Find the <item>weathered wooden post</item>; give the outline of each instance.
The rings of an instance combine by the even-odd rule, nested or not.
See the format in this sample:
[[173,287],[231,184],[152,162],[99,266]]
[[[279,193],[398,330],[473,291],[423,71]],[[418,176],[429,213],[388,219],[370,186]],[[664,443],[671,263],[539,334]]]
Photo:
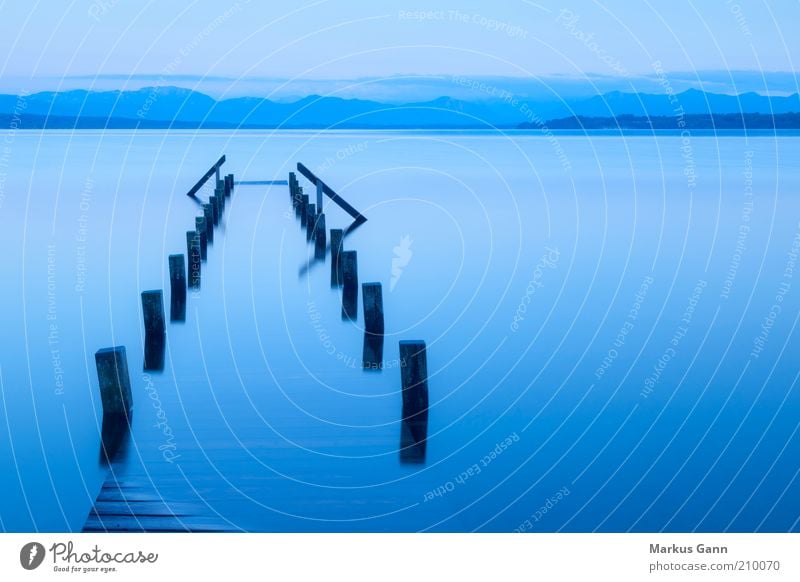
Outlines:
[[189,288],[200,288],[201,265],[200,246],[200,241],[196,231],[186,231],[187,244],[188,270],[188,284]]
[[309,204],[307,208],[306,225],[306,237],[307,241],[311,240],[314,233],[314,226],[316,222],[317,213],[315,204]]
[[99,349],[95,355],[96,365],[104,417],[109,416],[118,417],[127,421],[130,417],[133,406],[129,373],[128,372],[126,350],[124,346]]
[[221,179],[217,184],[217,186],[214,190],[214,196],[217,200],[217,204],[219,205],[219,215],[222,216],[222,211],[225,210],[225,190],[222,185],[223,183]]
[[301,227],[305,227],[307,219],[307,211],[309,204],[309,199],[308,195],[301,194],[301,203],[299,207],[299,211],[301,222]]
[[215,195],[219,208],[219,213],[220,217],[223,215],[225,206],[225,197],[224,190],[221,186],[215,189],[214,197]]
[[378,282],[372,282],[362,284],[365,332],[375,335],[384,335],[384,313],[382,297],[382,285]]
[[298,203],[297,192],[297,188],[298,184],[296,178],[295,172],[289,172],[289,189],[290,197],[292,204],[293,208],[296,208]]
[[316,184],[316,205],[320,212],[322,212],[323,203],[323,184],[321,180],[318,180]]
[[227,195],[231,196],[234,190],[235,185],[234,182],[234,175],[235,174],[231,173],[227,175],[228,182],[228,186]]
[[205,221],[205,217],[196,217],[196,231],[200,239],[201,260],[207,260],[207,230]]
[[206,236],[207,244],[212,244],[213,242],[214,227],[213,220],[213,212],[211,204],[205,204],[202,206],[206,227]]
[[342,281],[340,256],[342,251],[343,241],[343,229],[330,229],[331,255],[331,287],[338,287]]
[[402,462],[425,462],[427,436],[429,399],[428,394],[426,344],[421,340],[399,341],[402,391],[402,403],[401,444],[400,457]]
[[293,208],[294,208],[296,216],[298,216],[302,218],[301,213],[304,213],[305,210],[303,200],[303,189],[295,178],[293,184],[291,192]]
[[317,215],[315,223],[315,231],[313,236],[315,243],[315,258],[324,260],[326,252],[326,222],[324,212]]
[[364,337],[362,357],[362,366],[364,370],[371,371],[381,371],[383,368],[383,359],[384,335],[375,335],[365,332]]
[[141,292],[141,297],[145,330],[144,371],[163,370],[164,364],[165,334],[165,321],[163,305],[163,294],[160,289]]
[[357,251],[343,251],[340,255],[341,266],[342,270],[342,319],[357,320],[358,291]]
[[148,335],[145,337],[143,371],[163,371],[164,367],[165,351],[165,333],[158,335]]
[[105,348],[97,351],[95,357],[103,410],[101,433],[100,458],[101,462],[109,465],[117,453],[129,432],[133,405],[125,347],[120,347]]
[[211,207],[212,211],[212,217],[213,225],[216,226],[219,224],[219,206],[215,196],[209,196],[209,203]]
[[162,290],[150,290],[141,292],[141,297],[145,330],[146,335],[157,335],[164,334],[166,330],[163,303],[163,294]]
[[186,294],[187,290],[186,279],[186,268],[183,254],[174,254],[168,256],[170,276],[171,303],[170,308],[170,321],[185,321],[186,301]]
[[362,363],[364,370],[382,371],[383,365],[384,321],[382,295],[382,287],[380,283],[363,283],[362,288],[365,327]]
[[295,210],[296,216],[300,216],[301,210],[303,206],[303,188],[298,184],[295,188],[295,195],[296,205]]

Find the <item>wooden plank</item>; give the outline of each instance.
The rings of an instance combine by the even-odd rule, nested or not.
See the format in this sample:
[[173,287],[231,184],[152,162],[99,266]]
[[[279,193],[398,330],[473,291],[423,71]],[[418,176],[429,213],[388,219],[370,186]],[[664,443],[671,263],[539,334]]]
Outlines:
[[220,166],[225,163],[226,159],[224,154],[198,181],[187,193],[187,196],[191,197],[195,197],[195,195],[203,186],[207,180],[213,176],[216,176]]
[[152,483],[146,483],[139,477],[133,477],[130,485],[126,484],[125,478],[117,475],[112,468],[111,473],[101,489],[83,527],[83,532],[195,532],[199,531],[210,532],[233,531],[237,529],[215,513],[205,497],[198,501],[198,492],[184,480],[181,487],[168,487],[162,490]]
[[163,533],[176,532],[227,532],[240,530],[230,525],[217,520],[198,516],[176,518],[170,517],[143,516],[139,517],[123,516],[96,516],[90,516],[85,525],[83,531],[88,533],[93,532],[159,532]]
[[322,192],[330,198],[355,219],[356,223],[360,224],[368,220],[341,197],[331,188],[309,170],[302,163],[298,162],[297,167],[298,171],[306,177],[315,187],[319,188],[320,183]]
[[290,183],[286,180],[250,180],[246,181],[237,181],[233,183],[238,186],[268,185],[287,185]]

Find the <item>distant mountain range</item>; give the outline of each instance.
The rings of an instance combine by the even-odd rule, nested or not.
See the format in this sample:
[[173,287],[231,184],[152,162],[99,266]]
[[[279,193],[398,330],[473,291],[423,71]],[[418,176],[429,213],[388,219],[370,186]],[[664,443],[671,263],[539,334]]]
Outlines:
[[[0,95],[0,119],[4,125],[16,122],[20,129],[31,128],[274,128],[299,129],[460,128],[469,129],[493,127],[512,128],[554,120],[592,118],[599,119],[663,117],[673,119],[679,114],[699,116],[693,122],[711,121],[712,116],[747,113],[769,116],[800,112],[800,95],[770,96],[748,93],[733,96],[690,90],[671,96],[663,94],[613,92],[593,97],[562,101],[557,99],[517,100],[507,93],[506,98],[461,100],[444,97],[425,102],[396,104],[366,100],[311,96],[290,103],[253,97],[227,99],[218,101],[202,93],[175,87],[152,87],[133,91],[90,91],[42,92],[25,96]],[[796,116],[785,118],[796,123]]]
[[[647,116],[621,115],[617,117],[595,117],[577,116],[547,121],[547,128],[553,130],[680,130],[708,129],[721,130],[763,130],[800,129],[800,113],[761,114],[757,113],[727,113],[725,114],[689,114],[680,118],[682,125],[678,127],[678,119],[674,116]],[[520,125],[519,129],[541,129],[540,125],[526,123]]]

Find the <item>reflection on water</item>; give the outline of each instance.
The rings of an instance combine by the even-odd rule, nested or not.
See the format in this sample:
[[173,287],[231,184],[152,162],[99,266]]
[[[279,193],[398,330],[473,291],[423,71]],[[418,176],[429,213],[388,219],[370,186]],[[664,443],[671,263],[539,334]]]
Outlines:
[[109,465],[114,461],[124,462],[128,453],[128,446],[130,431],[130,421],[129,417],[123,414],[115,414],[105,414],[102,421],[100,451],[100,463],[105,466]]
[[164,362],[166,343],[166,335],[163,333],[148,333],[145,335],[144,358],[143,369],[146,371],[164,371]]

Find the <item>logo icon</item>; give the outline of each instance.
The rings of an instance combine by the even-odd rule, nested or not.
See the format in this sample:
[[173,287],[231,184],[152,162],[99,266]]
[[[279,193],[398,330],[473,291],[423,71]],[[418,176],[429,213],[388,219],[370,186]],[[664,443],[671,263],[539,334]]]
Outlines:
[[44,546],[42,544],[35,542],[31,542],[24,545],[20,552],[20,562],[23,568],[27,570],[33,570],[40,566],[44,559],[46,554]]
[[390,284],[390,292],[393,291],[403,273],[404,268],[408,265],[413,255],[411,248],[413,241],[409,235],[404,235],[401,239],[399,244],[393,248],[394,255],[392,259],[391,277]]

